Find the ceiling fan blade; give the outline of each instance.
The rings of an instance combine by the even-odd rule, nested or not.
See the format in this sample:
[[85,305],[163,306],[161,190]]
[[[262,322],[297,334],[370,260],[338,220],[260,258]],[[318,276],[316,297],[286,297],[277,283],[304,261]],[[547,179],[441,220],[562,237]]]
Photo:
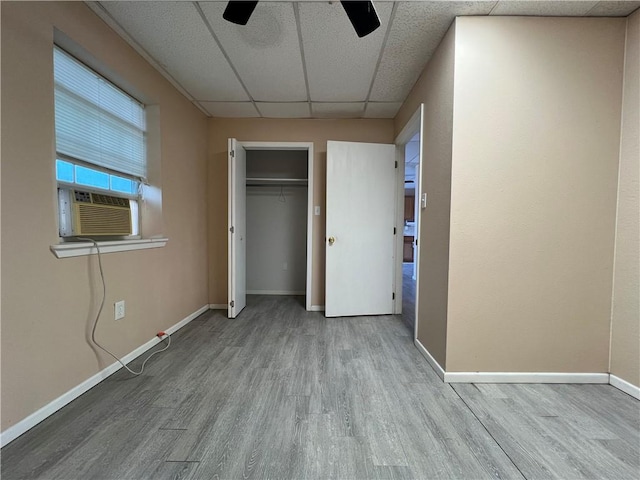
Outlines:
[[246,25],[254,10],[259,1],[229,1],[222,17],[229,22],[241,25]]
[[375,30],[380,26],[380,21],[374,7],[373,2],[369,1],[340,1],[345,10],[355,30],[357,35],[361,38],[369,34]]

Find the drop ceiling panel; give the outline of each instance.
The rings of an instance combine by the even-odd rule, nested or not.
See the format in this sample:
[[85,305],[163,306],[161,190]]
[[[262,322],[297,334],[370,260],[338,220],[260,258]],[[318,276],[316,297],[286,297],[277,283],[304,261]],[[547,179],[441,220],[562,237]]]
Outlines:
[[387,28],[393,5],[391,2],[374,2],[382,25],[371,34],[363,38],[358,38],[340,2],[307,3],[302,1],[299,5],[301,31],[308,76],[311,101],[341,102],[346,101],[362,101],[366,100]]
[[197,100],[248,100],[246,93],[191,2],[102,2],[101,4],[121,27],[136,41],[180,84]]
[[630,14],[640,7],[640,1],[600,1],[593,9],[589,11],[587,15],[592,16],[626,16]]
[[394,118],[402,104],[403,103],[397,102],[393,102],[389,103],[383,102],[369,102],[367,105],[364,116],[366,118]]
[[319,118],[358,118],[362,116],[364,110],[365,102],[331,103],[320,103],[314,102],[312,105],[312,116]]
[[214,102],[202,101],[198,103],[208,111],[211,116],[217,117],[240,118],[260,117],[260,116],[252,102]]
[[490,14],[494,16],[504,15],[541,16],[577,16],[584,15],[596,5],[599,1],[563,1],[559,0],[541,1],[513,1],[500,1]]
[[272,118],[310,118],[310,110],[308,102],[282,103],[278,103],[258,102],[256,105],[263,117]]
[[260,2],[246,25],[238,25],[225,21],[222,16],[227,2],[200,2],[199,4],[222,46],[253,99],[257,101],[307,101],[307,95],[296,21],[292,2]]
[[380,66],[373,86],[370,101],[402,102],[405,98],[456,16],[461,15],[487,15],[495,5],[495,1],[461,2],[429,2],[402,2],[398,4]]

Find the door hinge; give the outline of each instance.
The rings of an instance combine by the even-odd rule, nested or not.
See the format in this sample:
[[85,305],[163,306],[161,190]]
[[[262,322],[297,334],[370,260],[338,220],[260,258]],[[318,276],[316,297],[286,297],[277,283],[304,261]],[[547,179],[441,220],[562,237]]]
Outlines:
[[235,151],[233,150],[230,151],[230,155],[233,159],[235,156]]
[[398,166],[398,161],[395,161],[395,167],[397,170]]
[[392,300],[395,300],[395,293],[396,292],[392,293]]
[[415,240],[415,244],[417,247],[418,243],[418,239],[416,236]]
[[235,306],[235,302],[233,301],[232,302],[231,300],[230,305],[232,308]]
[[232,234],[233,234],[235,230],[233,226],[231,227],[229,228],[231,229],[229,229]]

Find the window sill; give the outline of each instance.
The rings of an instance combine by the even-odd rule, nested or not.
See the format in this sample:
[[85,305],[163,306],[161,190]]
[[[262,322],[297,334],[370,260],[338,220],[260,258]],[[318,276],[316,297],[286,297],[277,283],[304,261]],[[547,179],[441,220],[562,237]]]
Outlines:
[[[168,238],[154,238],[152,239],[120,240],[112,241],[97,241],[100,248],[100,253],[108,253],[155,248],[160,248],[166,245]],[[57,258],[64,258],[91,255],[97,253],[95,246],[89,242],[70,242],[50,246],[50,249]]]

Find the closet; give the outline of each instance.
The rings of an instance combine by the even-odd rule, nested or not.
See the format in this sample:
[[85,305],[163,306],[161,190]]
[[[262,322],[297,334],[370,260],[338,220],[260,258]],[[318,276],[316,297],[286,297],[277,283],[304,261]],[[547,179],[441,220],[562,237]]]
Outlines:
[[246,294],[292,295],[306,295],[307,274],[308,186],[308,150],[246,149]]

